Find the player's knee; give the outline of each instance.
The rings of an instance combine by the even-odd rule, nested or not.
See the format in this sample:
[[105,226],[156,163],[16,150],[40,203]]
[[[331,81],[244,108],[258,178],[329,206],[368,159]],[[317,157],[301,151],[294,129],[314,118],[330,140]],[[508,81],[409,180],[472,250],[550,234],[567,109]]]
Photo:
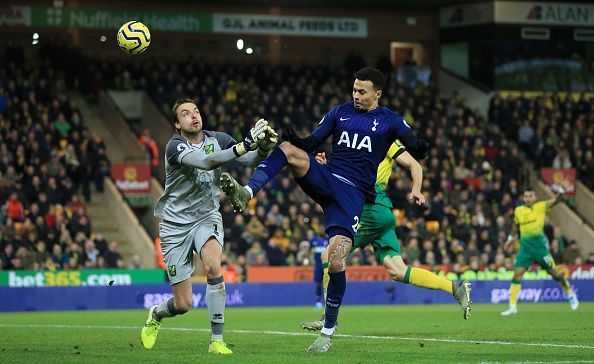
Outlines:
[[279,146],[285,155],[287,159],[287,163],[290,165],[294,165],[307,158],[308,157],[306,153],[289,142],[284,142]]
[[332,273],[337,273],[345,270],[346,263],[346,259],[341,257],[336,257],[331,261],[329,261],[329,266],[328,264],[329,272]]
[[206,264],[205,262],[205,268],[204,266],[206,278],[216,278],[221,276],[220,262],[217,262],[213,261]]
[[392,279],[402,282],[404,279],[406,272],[406,266],[403,267],[397,266],[386,269],[390,275]]
[[[384,265],[387,271],[390,275],[392,279],[399,281],[403,281],[408,267],[407,267],[402,260],[393,259],[390,257],[386,257],[384,261]],[[386,264],[386,260],[390,260],[390,264]]]

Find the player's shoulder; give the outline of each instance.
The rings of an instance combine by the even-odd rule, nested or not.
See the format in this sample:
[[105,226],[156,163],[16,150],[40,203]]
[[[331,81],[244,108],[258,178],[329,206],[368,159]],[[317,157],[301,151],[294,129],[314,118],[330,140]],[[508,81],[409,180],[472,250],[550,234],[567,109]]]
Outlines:
[[205,139],[209,139],[218,143],[221,149],[226,149],[228,148],[236,142],[234,138],[228,134],[224,132],[222,132],[205,130],[203,131],[205,138]]
[[354,112],[354,107],[352,106],[352,102],[347,102],[340,104],[336,105],[330,109],[329,113],[351,113],[353,110]]
[[176,164],[177,158],[180,155],[186,153],[190,150],[190,145],[187,140],[180,135],[176,134],[171,137],[166,146],[165,152],[166,158],[171,166],[172,165]]
[[186,146],[188,145],[188,141],[178,134],[174,134],[168,141],[166,149],[168,150],[172,148],[177,148],[178,145],[182,145]]
[[382,115],[387,118],[392,119],[396,121],[399,121],[404,120],[402,116],[393,110],[387,107],[383,106],[379,106],[379,110]]

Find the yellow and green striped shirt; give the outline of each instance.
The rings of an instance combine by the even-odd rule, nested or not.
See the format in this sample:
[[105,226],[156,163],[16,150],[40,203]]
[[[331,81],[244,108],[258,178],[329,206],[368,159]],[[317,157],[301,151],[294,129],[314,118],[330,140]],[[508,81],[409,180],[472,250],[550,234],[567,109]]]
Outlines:
[[544,226],[546,213],[550,210],[546,201],[539,201],[528,207],[523,205],[515,208],[514,213],[514,223],[519,224],[521,238],[529,238],[544,235]]
[[406,150],[399,140],[396,140],[391,146],[385,158],[378,167],[375,186],[376,198],[375,203],[376,203],[393,208],[392,204],[389,198],[385,193],[396,158]]

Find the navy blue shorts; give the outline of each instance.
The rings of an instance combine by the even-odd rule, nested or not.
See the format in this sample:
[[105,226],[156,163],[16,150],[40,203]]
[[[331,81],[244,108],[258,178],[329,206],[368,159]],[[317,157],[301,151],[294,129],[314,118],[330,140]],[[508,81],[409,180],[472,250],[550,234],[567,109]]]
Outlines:
[[332,174],[326,165],[320,165],[314,158],[310,156],[310,167],[307,173],[301,178],[295,179],[304,192],[310,196],[313,200],[321,206],[324,212],[326,223],[326,232],[330,238],[336,235],[344,235],[353,240],[356,233],[359,222],[365,201],[365,197],[363,193],[347,182]]

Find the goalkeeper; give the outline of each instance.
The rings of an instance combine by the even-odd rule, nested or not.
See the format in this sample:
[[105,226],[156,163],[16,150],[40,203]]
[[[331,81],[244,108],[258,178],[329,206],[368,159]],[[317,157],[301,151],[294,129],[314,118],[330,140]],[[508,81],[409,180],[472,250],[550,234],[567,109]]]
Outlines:
[[187,313],[194,306],[191,277],[194,270],[193,254],[198,254],[202,261],[207,278],[206,303],[211,324],[211,338],[208,351],[214,354],[233,354],[223,340],[223,329],[225,318],[226,289],[221,270],[221,259],[224,241],[224,231],[219,210],[220,194],[219,180],[222,166],[234,160],[246,165],[255,167],[266,157],[277,142],[277,135],[265,119],[260,119],[251,129],[245,139],[238,143],[229,135],[223,132],[207,131],[202,129],[202,118],[196,102],[189,98],[179,98],[172,107],[172,123],[178,133],[172,136],[165,149],[166,180],[164,193],[156,203],[154,215],[161,219],[159,234],[163,256],[173,293],[172,297],[149,309],[147,320],[141,332],[141,342],[144,348],[151,349],[155,346],[162,320]]

